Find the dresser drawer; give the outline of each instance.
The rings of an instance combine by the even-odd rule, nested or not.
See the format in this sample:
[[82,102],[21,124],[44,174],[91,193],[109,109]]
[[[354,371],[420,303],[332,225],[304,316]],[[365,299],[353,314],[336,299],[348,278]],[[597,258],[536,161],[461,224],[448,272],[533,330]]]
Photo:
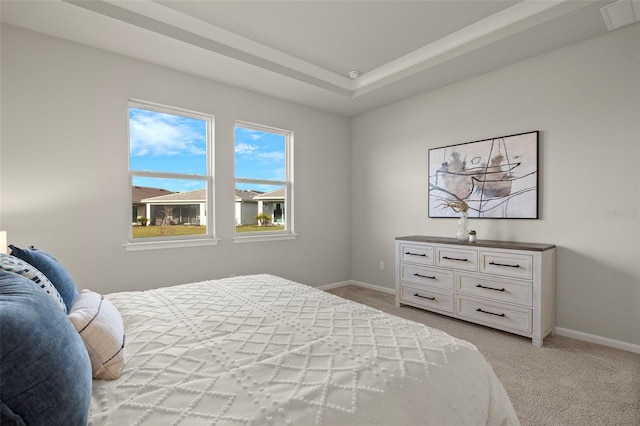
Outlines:
[[482,276],[477,274],[461,273],[457,275],[456,284],[456,288],[459,293],[473,296],[477,296],[498,301],[521,304],[527,306],[532,306],[532,283],[527,281],[519,281]]
[[470,319],[474,321],[507,328],[527,333],[532,333],[532,310],[530,309],[501,305],[497,303],[486,302],[460,295],[457,300],[457,314],[461,317]]
[[475,250],[470,250],[450,248],[440,247],[436,247],[435,266],[450,268],[459,270],[478,271],[478,252]]
[[400,300],[406,302],[430,309],[434,309],[451,313],[453,313],[453,295],[439,292],[425,286],[412,286],[403,284],[401,287],[401,291]]
[[427,265],[434,265],[434,254],[433,246],[425,245],[401,244],[399,249],[400,251],[399,253],[400,261],[407,262],[417,263]]
[[533,275],[533,257],[530,255],[521,255],[517,254],[482,251],[480,253],[480,272],[490,274],[526,279],[532,279]]
[[414,265],[402,263],[400,266],[400,279],[403,281],[435,287],[448,291],[453,291],[453,283],[454,271],[444,270],[434,268],[422,267]]
[[396,238],[395,297],[396,308],[404,304],[431,311],[531,338],[534,346],[541,347],[544,339],[555,328],[554,307],[555,283],[555,246],[549,244],[480,240],[474,244],[452,238],[414,235]]

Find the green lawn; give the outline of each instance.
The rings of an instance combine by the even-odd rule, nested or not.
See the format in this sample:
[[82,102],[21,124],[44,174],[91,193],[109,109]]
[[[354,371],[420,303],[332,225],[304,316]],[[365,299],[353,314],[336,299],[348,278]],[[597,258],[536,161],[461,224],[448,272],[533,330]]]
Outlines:
[[206,232],[206,226],[197,226],[193,225],[189,226],[183,225],[172,225],[170,226],[133,226],[133,238],[148,238],[166,236],[198,235],[204,235]]
[[284,230],[284,225],[270,225],[266,226],[250,225],[242,225],[240,226],[236,226],[236,233],[248,232],[252,232],[273,231],[279,231]]
[[[193,225],[189,226],[181,225],[173,225],[169,226],[133,226],[133,238],[148,238],[170,236],[197,235],[204,235],[206,232],[206,227]],[[240,233],[245,232],[279,231],[284,230],[284,225],[256,226],[258,225],[243,225],[236,227],[236,232]]]

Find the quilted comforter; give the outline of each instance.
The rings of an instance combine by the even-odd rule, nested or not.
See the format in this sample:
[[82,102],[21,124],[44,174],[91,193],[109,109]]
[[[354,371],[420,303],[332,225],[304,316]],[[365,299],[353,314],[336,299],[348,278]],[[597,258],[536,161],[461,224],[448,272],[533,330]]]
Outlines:
[[94,380],[90,421],[94,425],[277,425],[502,425],[519,424],[508,396],[489,364],[472,344],[452,337],[441,331],[272,275],[252,275],[186,284],[140,292],[124,292],[107,295],[123,316],[125,325],[127,362],[120,378],[112,381]]

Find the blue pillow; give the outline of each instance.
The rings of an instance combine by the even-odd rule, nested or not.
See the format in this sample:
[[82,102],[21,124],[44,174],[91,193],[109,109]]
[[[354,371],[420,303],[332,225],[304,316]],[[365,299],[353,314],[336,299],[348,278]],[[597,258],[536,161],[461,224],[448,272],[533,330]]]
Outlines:
[[13,256],[2,253],[0,253],[0,269],[10,272],[16,273],[29,279],[34,284],[47,293],[58,305],[66,313],[68,312],[65,304],[57,289],[43,273],[23,260]]
[[0,367],[0,412],[3,419],[2,423],[12,421],[16,424],[86,425],[91,400],[92,372],[89,356],[81,338],[65,314],[48,295],[32,285],[28,279],[15,273],[0,270]]
[[32,246],[27,249],[22,249],[10,244],[9,246],[12,250],[11,255],[23,260],[42,272],[52,283],[56,288],[61,296],[67,308],[67,311],[70,311],[73,304],[78,295],[78,292],[74,282],[65,267],[52,255],[46,251],[37,249]]

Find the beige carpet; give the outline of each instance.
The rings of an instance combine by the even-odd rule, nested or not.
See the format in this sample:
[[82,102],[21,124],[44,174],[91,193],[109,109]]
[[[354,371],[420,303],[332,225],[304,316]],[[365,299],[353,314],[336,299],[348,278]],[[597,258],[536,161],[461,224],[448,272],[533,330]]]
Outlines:
[[453,336],[469,341],[479,349],[490,363],[509,395],[522,425],[560,425],[564,426],[617,425],[640,426],[640,355],[560,336],[546,337],[543,348],[534,348],[529,339],[410,307],[395,308],[393,295],[351,285],[331,290],[333,294],[365,304],[380,310],[442,330]]

